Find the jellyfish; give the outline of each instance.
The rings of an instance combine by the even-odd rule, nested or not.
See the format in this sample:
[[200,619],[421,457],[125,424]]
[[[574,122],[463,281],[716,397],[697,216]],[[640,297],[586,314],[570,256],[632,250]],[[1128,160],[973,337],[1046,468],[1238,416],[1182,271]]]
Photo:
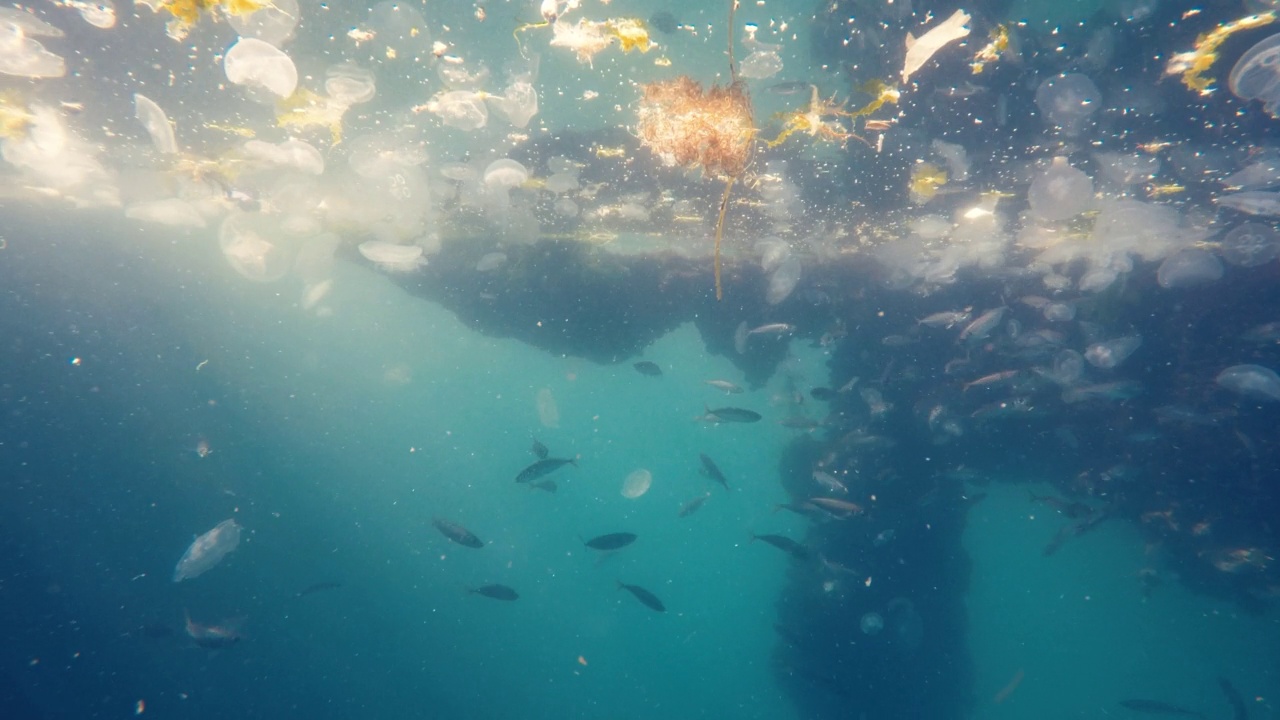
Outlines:
[[1051,167],[1033,181],[1028,192],[1028,199],[1032,214],[1041,219],[1049,221],[1060,221],[1069,219],[1092,207],[1094,189],[1092,181],[1086,174],[1070,166],[1065,157],[1054,157]]
[[862,616],[860,623],[861,631],[865,634],[871,636],[877,635],[884,628],[884,621],[881,615],[874,612],[868,612]]
[[900,651],[907,652],[913,651],[920,646],[924,638],[924,626],[923,619],[910,601],[900,597],[890,601],[886,606],[887,621],[892,630],[892,640],[894,644]]
[[250,140],[244,144],[243,149],[248,156],[273,165],[293,168],[310,174],[319,175],[323,173],[325,165],[323,155],[314,147],[302,140],[290,139],[276,144],[258,140]]
[[12,22],[7,22],[8,14],[0,16],[0,74],[31,78],[46,78],[63,77],[66,73],[66,65],[63,58],[47,50],[40,42],[29,36],[33,34],[27,29]]
[[480,258],[476,265],[476,271],[481,273],[490,272],[497,269],[507,262],[507,255],[500,252],[492,252],[486,254]]
[[544,428],[553,429],[558,428],[560,418],[557,404],[552,391],[548,388],[542,388],[537,392],[535,400],[536,408],[540,423]]
[[1074,304],[1057,302],[1053,302],[1044,306],[1042,313],[1046,320],[1053,322],[1064,322],[1074,320],[1076,311]]
[[372,262],[376,263],[382,269],[394,272],[401,272],[415,270],[423,261],[423,247],[416,245],[405,245],[377,240],[362,242],[357,248],[361,255]]
[[1051,77],[1043,81],[1036,91],[1035,102],[1048,121],[1062,129],[1064,133],[1070,136],[1078,135],[1091,115],[1099,108],[1101,98],[1099,89],[1087,76],[1077,73],[1067,73]]
[[559,199],[554,203],[553,208],[557,214],[563,217],[570,218],[577,217],[580,212],[580,206],[570,198],[564,197]]
[[770,275],[765,300],[770,305],[777,305],[790,296],[801,279],[802,267],[800,260],[793,256],[782,261]]
[[560,172],[552,175],[546,179],[545,185],[545,189],[556,194],[561,194],[579,189],[580,183],[577,173],[568,173]]
[[292,39],[300,17],[300,12],[297,0],[272,0],[264,2],[260,8],[251,13],[227,13],[228,22],[238,35],[245,38],[255,38],[276,47],[280,47]]
[[331,98],[347,106],[366,102],[374,98],[376,85],[373,72],[353,63],[344,63],[327,68],[324,86],[326,94]]
[[507,159],[501,159],[493,162],[485,170],[483,174],[483,183],[489,203],[490,211],[505,218],[510,207],[509,191],[525,183],[529,177],[527,169],[521,164],[513,160]]
[[32,12],[26,12],[13,7],[0,7],[0,25],[13,30],[20,36],[33,37],[64,38],[65,34],[61,29],[39,18]]
[[156,150],[162,154],[176,154],[178,150],[174,129],[164,111],[155,102],[140,94],[134,95],[136,117],[143,125],[149,135]]
[[1087,348],[1084,357],[1093,366],[1103,369],[1114,369],[1124,362],[1142,343],[1142,336],[1127,336],[1093,344]]
[[776,237],[770,236],[756,243],[755,250],[760,253],[762,270],[766,273],[772,273],[777,270],[780,265],[790,257],[790,248],[787,243]]
[[112,0],[64,0],[66,6],[75,9],[85,21],[92,26],[101,29],[109,29],[114,27],[117,21],[116,12]]
[[538,111],[538,98],[536,90],[530,82],[522,79],[512,82],[506,89],[503,96],[486,96],[497,108],[500,113],[516,128],[525,128]]
[[1223,276],[1224,270],[1221,262],[1209,252],[1194,248],[1188,248],[1175,253],[1164,260],[1157,271],[1158,284],[1162,287],[1168,289],[1189,287],[1218,281]]
[[388,60],[402,59],[409,63],[418,63],[430,58],[432,42],[428,26],[422,14],[410,4],[393,0],[384,0],[371,8],[367,22],[368,31],[372,32],[377,55]]
[[628,475],[623,484],[621,492],[622,496],[628,499],[636,499],[647,493],[650,488],[652,481],[652,474],[646,469],[637,469]]
[[1280,376],[1269,368],[1252,364],[1241,364],[1226,368],[1214,379],[1217,384],[1235,393],[1248,398],[1265,401],[1280,401]]
[[1280,234],[1271,226],[1259,223],[1247,222],[1231,230],[1221,241],[1221,254],[1228,263],[1242,267],[1254,267],[1268,263],[1280,256]]
[[772,77],[783,69],[783,63],[779,56],[782,45],[764,43],[755,40],[754,33],[749,31],[742,45],[750,52],[742,61],[739,66],[739,74],[743,77],[751,79],[764,79]]
[[409,129],[363,135],[351,141],[348,147],[348,163],[358,176],[372,180],[387,179],[394,183],[404,184],[409,179],[403,173],[408,169],[423,164],[427,158],[424,146]]
[[469,90],[454,90],[439,94],[425,105],[426,109],[439,117],[444,124],[465,131],[471,131],[484,127],[488,121],[488,111],[484,102],[487,93]]
[[1235,96],[1246,101],[1258,99],[1264,103],[1264,110],[1273,117],[1280,117],[1280,69],[1277,65],[1280,61],[1280,34],[1275,34],[1257,43],[1242,55],[1229,74],[1228,87]]
[[240,38],[227,52],[224,58],[224,69],[227,79],[232,83],[266,91],[281,98],[286,98],[293,94],[298,82],[297,70],[292,60],[284,52],[264,41],[252,38]]
[[[272,220],[257,213],[239,213],[228,216],[219,229],[219,244],[225,258],[238,273],[247,279],[259,282],[270,282],[282,278],[288,271],[292,263],[292,258],[288,248],[279,239],[278,229]],[[274,238],[275,242],[266,238]]]

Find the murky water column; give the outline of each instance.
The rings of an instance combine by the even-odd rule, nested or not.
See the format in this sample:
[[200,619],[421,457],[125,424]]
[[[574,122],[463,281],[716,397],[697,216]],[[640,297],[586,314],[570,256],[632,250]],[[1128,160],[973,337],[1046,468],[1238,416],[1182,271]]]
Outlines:
[[[879,447],[850,448],[847,439],[819,440],[806,437],[792,443],[780,466],[781,483],[795,501],[815,496],[814,467],[824,467],[847,482],[849,500],[865,507],[866,512],[843,519],[816,516],[805,542],[816,554],[810,562],[793,565],[787,589],[779,599],[775,667],[781,685],[788,689],[803,718],[962,718],[970,708],[972,670],[967,647],[963,597],[968,583],[969,561],[959,545],[968,504],[961,482],[939,477],[929,458],[938,449],[930,445],[909,446],[913,435],[909,418],[895,428],[891,420],[876,435],[899,440]],[[831,365],[852,360],[837,353]]]

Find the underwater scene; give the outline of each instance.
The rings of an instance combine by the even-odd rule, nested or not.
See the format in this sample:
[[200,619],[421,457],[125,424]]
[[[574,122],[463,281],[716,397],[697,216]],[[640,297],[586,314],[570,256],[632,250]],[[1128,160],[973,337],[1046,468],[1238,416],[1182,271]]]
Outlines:
[[1280,3],[1275,0],[702,0],[32,0],[0,6],[0,617],[0,718],[437,718],[1008,720],[1280,717]]

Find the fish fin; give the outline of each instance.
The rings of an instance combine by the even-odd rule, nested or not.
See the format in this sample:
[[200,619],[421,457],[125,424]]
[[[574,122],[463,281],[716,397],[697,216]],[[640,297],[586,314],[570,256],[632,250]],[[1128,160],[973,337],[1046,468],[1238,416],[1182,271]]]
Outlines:
[[909,51],[916,43],[916,38],[910,33],[908,33],[905,39],[905,46]]
[[617,590],[621,590],[626,588],[626,585],[619,580],[615,579],[615,580],[617,584]]
[[577,457],[573,458],[568,459],[568,463],[575,467],[575,468],[579,468],[581,466],[579,466],[577,461]]

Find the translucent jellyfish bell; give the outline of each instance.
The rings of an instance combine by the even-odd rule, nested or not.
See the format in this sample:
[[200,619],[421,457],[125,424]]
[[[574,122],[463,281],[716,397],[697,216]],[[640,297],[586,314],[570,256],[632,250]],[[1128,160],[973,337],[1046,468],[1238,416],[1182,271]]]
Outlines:
[[31,78],[42,78],[63,77],[66,73],[65,61],[59,56],[45,49],[39,41],[27,36],[27,31],[22,27],[5,21],[5,16],[0,16],[0,74]]
[[1089,118],[1100,106],[1101,94],[1097,87],[1087,76],[1077,73],[1067,73],[1048,78],[1041,83],[1036,92],[1035,103],[1048,121],[1061,128],[1068,135],[1076,135],[1081,132]]
[[1028,192],[1028,199],[1032,214],[1044,220],[1053,221],[1067,220],[1089,209],[1093,204],[1094,185],[1088,175],[1070,166],[1065,157],[1054,157],[1051,167],[1033,181]]
[[265,90],[282,98],[289,97],[296,89],[298,78],[296,67],[288,55],[266,42],[252,38],[240,38],[227,52],[224,58],[224,69],[227,79],[234,84]]
[[19,35],[30,37],[38,37],[61,38],[65,36],[64,32],[55,26],[37,17],[34,13],[28,12],[11,7],[0,7],[0,26],[17,30]]
[[766,292],[766,302],[770,305],[775,305],[780,303],[792,293],[802,277],[802,265],[799,259],[792,255],[783,260],[770,276]]
[[427,105],[430,111],[440,117],[443,124],[466,131],[471,131],[484,127],[488,121],[488,111],[484,102],[485,93],[466,90],[444,92]]
[[383,241],[374,240],[361,243],[358,247],[359,252],[367,259],[377,264],[382,269],[394,272],[404,272],[413,270],[423,263],[423,247],[416,245],[404,245]]
[[486,196],[489,200],[490,209],[499,215],[505,216],[510,206],[509,191],[513,188],[520,186],[528,180],[528,171],[521,163],[508,159],[500,159],[490,164],[483,173],[483,183],[486,190]]
[[352,63],[345,63],[331,67],[326,71],[325,92],[331,98],[346,105],[352,105],[367,102],[374,97],[376,90],[376,82],[373,72]]
[[1142,342],[1141,336],[1128,336],[1094,344],[1087,348],[1084,357],[1091,365],[1103,369],[1113,369],[1121,364],[1141,346]]
[[532,118],[538,111],[538,99],[536,90],[530,82],[523,80],[517,80],[507,87],[502,97],[493,97],[489,98],[500,112],[514,127],[521,128],[527,127]]
[[260,282],[271,282],[284,276],[292,266],[293,258],[289,248],[278,239],[281,234],[272,220],[257,213],[239,213],[227,217],[221,225],[219,233],[219,244],[224,256],[235,271],[247,279]]
[[1243,396],[1257,400],[1270,401],[1280,401],[1280,376],[1268,368],[1251,364],[1243,364],[1229,367],[1222,371],[1214,380],[1218,385]]
[[163,154],[176,154],[178,150],[174,129],[164,111],[155,102],[140,94],[134,94],[135,114],[148,133],[156,150]]
[[860,628],[863,633],[869,635],[876,635],[884,628],[884,620],[880,614],[874,612],[870,612],[863,615],[860,622]]
[[291,139],[275,144],[258,140],[247,141],[243,147],[246,154],[251,157],[273,165],[293,168],[310,174],[319,175],[324,172],[324,158],[317,149],[305,141]]
[[300,10],[297,0],[272,0],[263,4],[259,9],[252,12],[226,14],[228,22],[240,37],[259,39],[271,45],[279,47],[293,39],[300,15]]
[[1268,263],[1280,256],[1280,234],[1269,225],[1249,222],[1236,227],[1225,236],[1221,243],[1221,254],[1228,263],[1242,267],[1254,267]]
[[370,9],[367,25],[374,34],[374,41],[380,54],[388,60],[403,59],[410,62],[427,60],[431,49],[431,35],[425,19],[422,14],[408,3],[386,0]]
[[360,136],[348,144],[348,161],[353,170],[362,177],[372,179],[381,179],[422,164],[427,160],[426,152],[420,141],[408,134],[399,132],[387,132]]
[[1163,261],[1158,270],[1157,275],[1159,286],[1168,289],[1190,287],[1215,282],[1223,276],[1224,270],[1221,262],[1212,254],[1203,250],[1190,248],[1179,251]]
[[484,170],[483,181],[487,189],[505,191],[521,185],[527,181],[529,176],[526,168],[519,162],[504,158],[493,162]]
[[1243,54],[1232,69],[1228,79],[1228,86],[1231,92],[1243,101],[1258,100],[1263,101],[1266,111],[1273,117],[1280,117],[1277,107],[1280,103],[1280,33],[1260,41]]
[[117,21],[116,11],[112,0],[79,0],[66,2],[67,6],[76,9],[84,21],[94,27],[101,29],[109,29],[114,27]]
[[743,42],[743,46],[749,53],[739,64],[739,75],[751,79],[763,79],[772,77],[783,69],[783,63],[779,55],[782,46],[760,42],[754,39],[754,33],[749,33]]

